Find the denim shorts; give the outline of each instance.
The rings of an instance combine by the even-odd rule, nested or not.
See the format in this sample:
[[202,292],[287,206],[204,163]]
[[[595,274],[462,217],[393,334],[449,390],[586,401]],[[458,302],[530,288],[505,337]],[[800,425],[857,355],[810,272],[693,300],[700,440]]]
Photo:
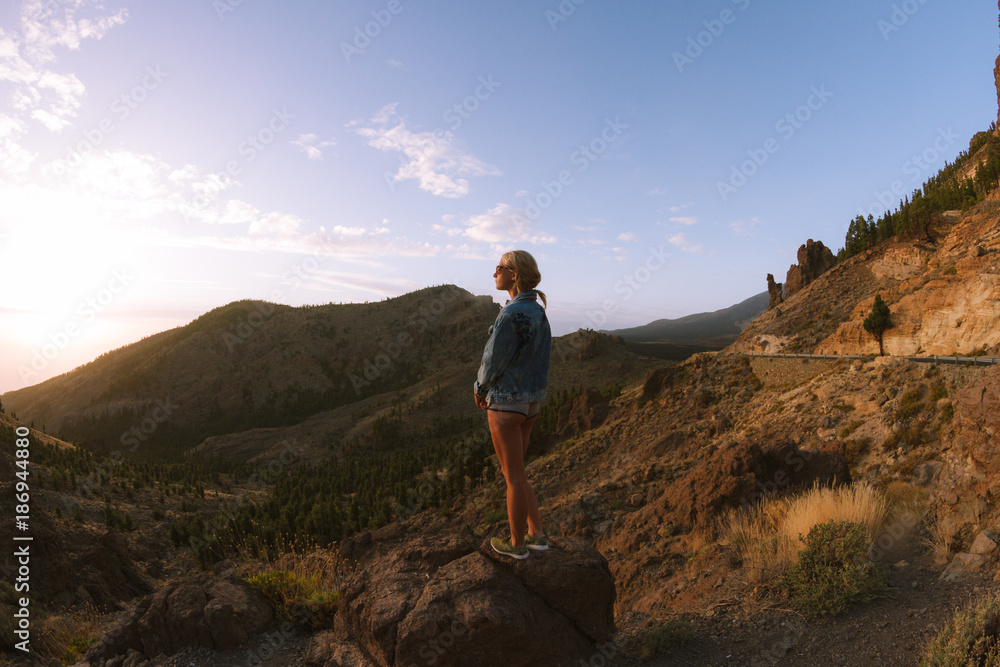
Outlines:
[[540,401],[533,402],[504,404],[506,403],[490,403],[487,409],[502,412],[513,412],[521,414],[530,419],[538,415],[540,408]]

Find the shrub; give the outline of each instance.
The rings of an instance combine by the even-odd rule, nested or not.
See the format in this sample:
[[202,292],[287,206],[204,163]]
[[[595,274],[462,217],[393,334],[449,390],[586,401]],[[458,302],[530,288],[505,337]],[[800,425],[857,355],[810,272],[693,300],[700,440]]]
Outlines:
[[966,609],[957,613],[949,623],[932,641],[924,652],[920,664],[924,667],[942,667],[995,666],[1000,665],[1000,642],[997,635],[1000,630],[1000,600],[994,597],[971,605]]
[[889,502],[873,486],[863,484],[834,488],[816,487],[795,498],[766,498],[756,506],[741,509],[728,517],[726,529],[729,543],[736,552],[748,579],[753,583],[768,583],[784,575],[798,558],[803,545],[800,536],[809,533],[814,526],[831,521],[847,521],[865,526],[868,540],[873,540],[879,533],[889,511]]
[[658,627],[646,631],[643,636],[640,651],[640,660],[650,660],[669,648],[679,645],[691,640],[694,635],[694,629],[690,622],[680,619],[674,619]]
[[906,420],[920,413],[924,407],[923,403],[924,387],[919,387],[905,393],[901,398],[897,413],[897,417],[901,420]]
[[265,597],[275,610],[279,617],[285,620],[291,620],[299,616],[308,617],[310,623],[314,628],[325,627],[333,618],[339,598],[339,592],[322,590],[319,575],[304,576],[296,573],[283,570],[268,570],[249,577],[246,581]]
[[806,613],[812,615],[838,614],[857,602],[872,599],[887,587],[885,573],[868,560],[869,539],[864,525],[848,521],[831,521],[813,526],[805,538],[800,537],[806,546],[799,554],[799,560],[778,584],[788,589],[794,603]]

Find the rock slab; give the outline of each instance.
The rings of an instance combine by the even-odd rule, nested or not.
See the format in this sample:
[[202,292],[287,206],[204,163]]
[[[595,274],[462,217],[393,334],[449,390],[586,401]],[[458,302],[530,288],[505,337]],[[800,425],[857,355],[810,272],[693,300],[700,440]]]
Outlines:
[[590,659],[601,642],[608,642],[614,630],[615,584],[605,557],[580,538],[558,538],[547,552],[531,552],[529,559],[518,561],[498,554],[472,533],[419,534],[407,535],[391,525],[372,534],[365,563],[344,584],[333,632],[319,637],[310,650],[310,665],[329,667],[345,665],[353,647],[364,657],[357,664],[458,666],[478,664],[531,665],[569,665]]

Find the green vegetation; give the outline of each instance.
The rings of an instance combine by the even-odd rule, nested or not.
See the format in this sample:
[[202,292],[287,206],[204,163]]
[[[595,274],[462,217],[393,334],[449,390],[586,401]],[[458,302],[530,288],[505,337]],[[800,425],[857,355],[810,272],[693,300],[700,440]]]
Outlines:
[[897,418],[900,420],[908,420],[924,411],[924,405],[923,401],[925,388],[921,386],[905,392],[900,399],[899,407],[897,411]]
[[[993,131],[977,133],[968,150],[960,153],[955,162],[948,164],[909,196],[905,198],[894,212],[887,212],[876,221],[872,215],[865,219],[860,215],[850,223],[843,248],[838,254],[838,260],[845,260],[893,237],[914,238],[920,235],[932,241],[932,228],[940,221],[942,213],[949,210],[967,210],[985,199],[986,195],[997,187],[1000,176],[1000,140]],[[976,171],[975,177],[961,178],[960,173],[971,165],[974,158],[983,162]]]
[[283,544],[328,544],[366,529],[376,529],[389,523],[393,518],[436,507],[444,509],[458,496],[481,484],[487,475],[490,436],[484,427],[470,428],[458,436],[421,439],[424,444],[384,442],[375,434],[342,446],[338,454],[314,466],[285,467],[266,481],[274,481],[270,493],[256,501],[244,496],[238,502],[225,506],[205,521],[200,515],[171,524],[171,539],[176,545],[189,542],[204,567],[236,552],[267,560],[280,551]]
[[884,349],[883,340],[885,331],[892,327],[891,314],[889,309],[882,299],[880,294],[877,294],[871,311],[864,321],[863,324],[864,329],[875,337],[879,345],[879,352],[880,356],[884,356]]
[[997,633],[1000,626],[1000,600],[994,597],[976,603],[957,613],[945,628],[941,630],[925,651],[920,662],[921,667],[994,667],[1000,665],[1000,638]]
[[674,619],[655,628],[650,629],[643,634],[640,650],[640,660],[651,660],[664,651],[687,642],[694,638],[694,627],[690,622],[682,619]]
[[274,609],[280,619],[290,621],[303,617],[308,618],[310,625],[316,629],[328,626],[335,614],[339,598],[339,592],[324,590],[319,573],[306,576],[293,572],[275,569],[255,574],[247,579],[248,583],[265,597]]
[[805,538],[799,537],[806,544],[798,556],[798,561],[778,583],[789,590],[793,601],[803,612],[812,615],[838,614],[857,602],[873,599],[887,587],[885,573],[868,560],[869,543],[868,531],[864,525],[856,522],[832,520],[812,527]]

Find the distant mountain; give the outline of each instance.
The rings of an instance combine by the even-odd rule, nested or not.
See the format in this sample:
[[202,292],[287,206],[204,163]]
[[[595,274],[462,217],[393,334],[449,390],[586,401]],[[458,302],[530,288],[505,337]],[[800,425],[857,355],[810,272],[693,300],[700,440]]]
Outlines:
[[712,312],[695,314],[676,319],[661,319],[642,326],[606,332],[623,338],[636,353],[668,359],[683,359],[697,352],[723,349],[736,340],[747,326],[767,309],[770,295],[765,291],[730,307]]
[[[3,405],[26,422],[35,422],[64,440],[94,450],[131,452],[169,457],[192,449],[247,459],[279,454],[286,440],[295,440],[302,456],[319,460],[342,443],[363,441],[390,448],[420,442],[441,431],[458,434],[483,420],[471,391],[486,340],[499,308],[490,296],[476,296],[453,285],[427,288],[377,303],[293,307],[257,301],[239,301],[215,309],[187,325],[155,335],[106,354],[70,372],[34,386],[3,394]],[[603,388],[608,374],[629,379],[643,376],[651,361],[636,356],[618,339],[591,332],[579,332],[554,340],[550,393],[575,385]]]

